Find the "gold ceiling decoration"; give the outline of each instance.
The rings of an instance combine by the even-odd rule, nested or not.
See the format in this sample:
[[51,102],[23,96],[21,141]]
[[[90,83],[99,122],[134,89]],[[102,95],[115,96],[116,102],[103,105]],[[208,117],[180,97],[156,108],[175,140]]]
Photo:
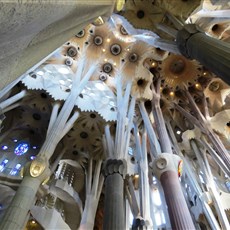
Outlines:
[[149,72],[150,71],[142,66],[140,66],[136,71],[135,78],[133,79],[133,83],[132,88],[131,95],[135,96],[138,99],[144,99],[151,100],[152,98],[152,91],[150,87],[152,83],[152,74]]
[[92,81],[99,81],[99,80],[103,82],[114,92],[116,91],[116,83],[117,67],[118,66],[114,65],[113,60],[111,60],[105,59],[107,60],[103,60],[102,63],[99,64],[99,68],[98,71],[96,71],[90,79]]
[[90,35],[90,31],[93,32],[94,28],[95,27],[91,24],[87,26],[82,30],[76,34],[75,35],[75,36],[70,39],[69,42],[75,46],[77,46],[82,50],[85,45],[85,41],[87,41],[89,39]]
[[179,55],[171,54],[165,60],[159,67],[161,70],[160,72],[161,76],[165,81],[164,80],[164,85],[174,90],[176,87],[183,88],[185,83],[186,84],[191,83],[195,83],[198,77],[201,75],[201,71],[198,69],[200,66],[197,61],[187,59],[183,56]]
[[140,65],[142,65],[145,58],[150,52],[151,51],[151,47],[147,44],[143,42],[136,42],[131,46],[126,49],[127,52],[126,53],[123,60],[124,62],[122,69],[122,71],[124,78],[128,79],[132,79],[135,78],[136,70],[136,69],[140,68]]
[[116,24],[115,26],[115,30],[112,28],[114,36],[120,40],[124,42],[131,42],[135,40],[135,39],[132,38],[132,35],[129,35],[125,29],[122,24],[122,21],[121,24]]
[[54,55],[49,59],[47,60],[45,64],[50,64],[65,65],[67,66],[75,73],[77,69],[77,60],[60,53],[58,53]]
[[116,77],[117,66],[116,66],[114,62],[113,64],[113,60],[104,59],[102,63],[100,63],[100,67],[99,69],[100,73],[104,73],[110,76],[111,77]]
[[119,39],[113,36],[115,35],[111,34],[110,35],[106,40],[106,49],[105,51],[106,59],[111,60],[113,60],[113,65],[114,65],[118,68],[120,67],[121,61],[124,56],[126,52],[127,47],[131,44],[130,43],[124,42],[123,42]]
[[85,39],[85,43],[86,47],[85,46],[86,54],[86,58],[94,60],[98,60],[98,58],[104,56],[101,54],[103,54],[108,46],[107,43],[109,35],[108,32],[110,31],[109,28],[108,24],[102,24],[104,25],[94,27],[92,30],[92,28],[89,30],[90,34],[89,38],[86,41]]

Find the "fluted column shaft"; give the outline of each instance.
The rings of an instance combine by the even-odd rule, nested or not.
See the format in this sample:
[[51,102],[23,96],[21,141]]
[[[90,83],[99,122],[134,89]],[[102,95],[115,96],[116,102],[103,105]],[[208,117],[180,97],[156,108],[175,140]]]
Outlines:
[[105,169],[104,173],[106,177],[105,182],[105,189],[104,212],[103,229],[106,230],[120,230],[125,229],[125,218],[124,195],[124,182],[123,175],[125,175],[126,166],[122,160],[108,160],[106,163]]
[[220,40],[211,37],[202,32],[197,29],[195,25],[191,24],[184,26],[184,28],[177,33],[177,45],[181,53],[188,58],[198,60],[200,63],[213,72],[219,77],[223,79],[226,83],[230,84],[230,79],[229,75],[230,71],[230,44]]
[[106,230],[110,229],[111,230],[117,230],[124,229],[125,225],[125,221],[124,220],[125,216],[124,207],[124,195],[123,193],[124,181],[122,177],[119,173],[115,173],[111,175],[110,175],[106,178],[105,185],[105,203],[103,229]]
[[191,218],[187,205],[182,192],[178,178],[177,172],[173,171],[166,171],[161,175],[160,180],[164,191],[166,202],[168,207],[168,211],[172,228],[173,229],[180,230],[191,229],[195,229],[194,225]]
[[160,181],[162,185],[164,192],[166,202],[168,207],[168,211],[172,228],[174,230],[191,230],[195,229],[188,207],[181,188],[180,183],[178,179],[178,166],[181,162],[179,156],[173,154],[167,153],[163,153],[157,157],[154,161],[152,165],[155,174]]

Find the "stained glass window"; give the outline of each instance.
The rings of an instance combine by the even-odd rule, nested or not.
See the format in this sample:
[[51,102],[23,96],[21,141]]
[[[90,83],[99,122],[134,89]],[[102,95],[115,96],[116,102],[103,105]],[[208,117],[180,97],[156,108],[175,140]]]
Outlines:
[[1,162],[0,167],[0,172],[3,172],[5,168],[5,167],[9,161],[8,159],[5,159]]
[[13,175],[17,175],[21,168],[21,164],[16,164],[16,166],[10,171],[10,175],[15,176]]
[[8,146],[4,145],[2,146],[2,150],[7,150],[8,148]]
[[23,155],[27,152],[29,148],[29,144],[25,143],[19,143],[16,147],[14,151],[15,154],[19,156],[22,155]]

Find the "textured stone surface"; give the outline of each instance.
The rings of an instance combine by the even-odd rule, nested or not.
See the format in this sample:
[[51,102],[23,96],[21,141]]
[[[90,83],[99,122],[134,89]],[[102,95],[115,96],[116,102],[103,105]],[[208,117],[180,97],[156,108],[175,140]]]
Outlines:
[[49,2],[36,0],[36,1],[15,1],[7,1],[4,3],[0,3],[1,12],[0,19],[0,32],[1,36],[0,41],[0,58],[1,80],[0,89],[5,86],[24,73],[30,68],[64,43],[75,34],[99,16],[106,16],[110,15],[114,7],[114,0],[105,0],[89,1],[79,1],[58,1],[57,0]]

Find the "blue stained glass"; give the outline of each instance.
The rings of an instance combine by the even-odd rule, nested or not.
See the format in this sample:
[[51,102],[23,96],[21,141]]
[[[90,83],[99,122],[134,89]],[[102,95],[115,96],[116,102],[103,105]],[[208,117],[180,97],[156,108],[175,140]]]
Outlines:
[[8,159],[5,159],[1,162],[0,167],[0,172],[3,172],[5,168],[5,167],[9,161]]
[[16,166],[11,170],[10,175],[14,175],[13,176],[17,174],[18,174],[19,171],[21,167],[21,164],[16,164]]
[[30,159],[33,160],[37,157],[35,156],[30,156]]
[[15,154],[19,156],[22,155],[23,155],[28,151],[29,147],[30,146],[26,143],[21,143],[19,144],[18,144],[14,151]]
[[8,146],[4,145],[3,147],[2,145],[2,150],[7,150],[8,148]]

